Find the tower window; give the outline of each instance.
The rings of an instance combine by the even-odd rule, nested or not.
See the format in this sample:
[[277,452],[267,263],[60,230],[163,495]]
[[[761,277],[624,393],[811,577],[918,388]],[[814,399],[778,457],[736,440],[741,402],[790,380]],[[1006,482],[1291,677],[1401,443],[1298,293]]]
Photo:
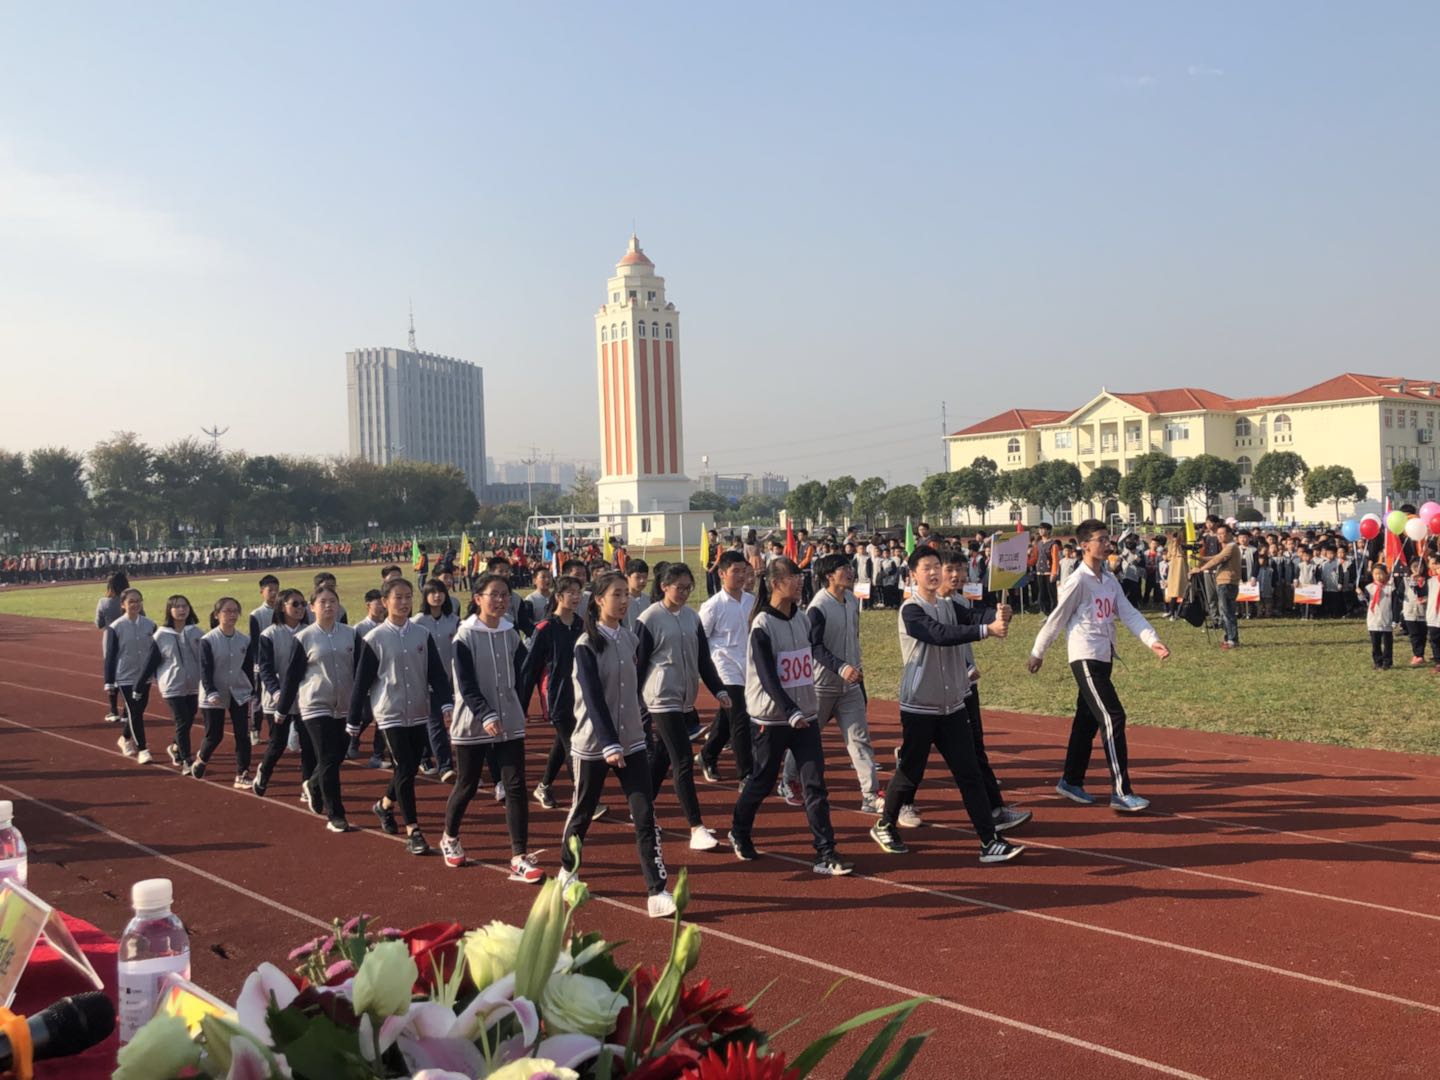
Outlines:
[[608,328],[602,326],[601,337],[602,342],[608,342]]
[[629,290],[628,293],[629,299],[633,301],[637,298],[637,290]]
[[620,294],[617,290],[617,292],[612,293],[612,302],[619,303],[620,299]]
[[665,338],[668,340],[672,339],[673,335],[672,330],[672,325],[667,323],[665,326]]
[[637,323],[637,336],[642,338],[646,336],[646,324],[642,322]]
[[651,323],[651,336],[654,338],[660,338],[659,323]]
[[653,291],[648,291],[647,296],[647,300],[651,302],[655,300],[657,294]]
[[621,338],[624,339],[628,337],[628,326],[625,324],[621,324]]

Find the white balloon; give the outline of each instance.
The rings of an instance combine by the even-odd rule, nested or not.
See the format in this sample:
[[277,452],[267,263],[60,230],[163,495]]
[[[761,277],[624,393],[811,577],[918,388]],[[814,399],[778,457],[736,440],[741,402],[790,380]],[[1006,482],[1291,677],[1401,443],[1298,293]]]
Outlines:
[[1414,542],[1422,542],[1428,535],[1428,527],[1420,517],[1411,517],[1406,523],[1404,530],[1406,536]]

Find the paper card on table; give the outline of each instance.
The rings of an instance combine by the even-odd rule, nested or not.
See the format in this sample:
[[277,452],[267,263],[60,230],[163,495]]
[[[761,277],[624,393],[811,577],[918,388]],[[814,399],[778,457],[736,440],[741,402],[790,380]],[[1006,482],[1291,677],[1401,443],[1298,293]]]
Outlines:
[[991,539],[991,550],[988,574],[988,587],[990,591],[1004,591],[1015,587],[1027,574],[1027,559],[1030,543],[1030,534],[1024,530],[1013,532],[996,532]]
[[1258,602],[1260,598],[1258,581],[1250,580],[1238,584],[1237,600],[1241,602]]
[[1311,585],[1295,585],[1294,602],[1298,605],[1321,605],[1323,598],[1323,585],[1319,584]]
[[202,1020],[207,1016],[214,1016],[233,1021],[237,1016],[228,1005],[177,973],[172,972],[161,982],[161,991],[156,1014],[176,1017],[184,1021],[192,1037],[199,1034]]
[[104,989],[103,979],[98,975],[67,927],[60,912],[56,910],[51,910],[45,923],[42,936],[47,944],[71,966],[87,978],[95,989]]
[[868,599],[871,595],[871,582],[856,582],[853,587],[854,596],[859,599]]
[[15,996],[16,988],[53,909],[48,904],[13,881],[7,881],[0,891],[0,1006],[8,1008]]
[[982,585],[977,582],[967,582],[962,585],[962,596],[972,600],[983,600],[984,596],[984,590]]

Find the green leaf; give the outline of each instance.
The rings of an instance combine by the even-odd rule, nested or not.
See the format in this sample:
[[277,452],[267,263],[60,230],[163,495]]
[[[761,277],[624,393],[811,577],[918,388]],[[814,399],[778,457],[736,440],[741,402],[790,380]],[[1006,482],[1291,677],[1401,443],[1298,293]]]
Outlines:
[[869,1080],[873,1072],[883,1059],[890,1046],[908,1018],[909,1013],[901,1013],[890,1020],[876,1035],[864,1050],[846,1075],[844,1080]]
[[274,1047],[283,1054],[287,1046],[303,1035],[310,1022],[309,1017],[293,1005],[282,1010],[276,1008],[272,994],[270,1006],[267,1010],[267,1022]]
[[346,1058],[359,1059],[360,1051],[357,1031],[340,1028],[325,1016],[318,1016],[311,1020],[305,1032],[287,1047],[284,1053],[293,1073],[298,1076],[317,1077],[331,1077],[353,1075],[351,1069],[339,1070]]
[[758,991],[744,1006],[747,1011],[752,1011],[764,995],[778,982],[778,979],[773,979]]
[[875,1078],[875,1080],[896,1080],[903,1075],[923,1045],[933,1033],[933,1029],[907,1038],[895,1056]]
[[832,1029],[805,1048],[791,1064],[803,1079],[815,1067],[845,1035],[869,1023],[899,1014],[907,1017],[920,1005],[933,999],[929,997],[917,997],[885,1007],[875,1009],[855,1016]]

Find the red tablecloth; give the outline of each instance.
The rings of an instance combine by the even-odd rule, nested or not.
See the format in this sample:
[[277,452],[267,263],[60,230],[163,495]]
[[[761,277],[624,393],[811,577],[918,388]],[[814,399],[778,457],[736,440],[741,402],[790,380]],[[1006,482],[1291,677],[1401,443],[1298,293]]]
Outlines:
[[[87,979],[72,967],[45,943],[41,942],[37,946],[18,984],[16,999],[10,1008],[18,1014],[30,1015],[42,1010],[60,998],[94,989]],[[118,1032],[83,1054],[37,1063],[35,1077],[53,1080],[102,1080],[113,1073],[118,1046]],[[114,1003],[117,999],[117,942],[89,923],[62,913],[65,923],[98,975],[103,979],[105,992]]]

